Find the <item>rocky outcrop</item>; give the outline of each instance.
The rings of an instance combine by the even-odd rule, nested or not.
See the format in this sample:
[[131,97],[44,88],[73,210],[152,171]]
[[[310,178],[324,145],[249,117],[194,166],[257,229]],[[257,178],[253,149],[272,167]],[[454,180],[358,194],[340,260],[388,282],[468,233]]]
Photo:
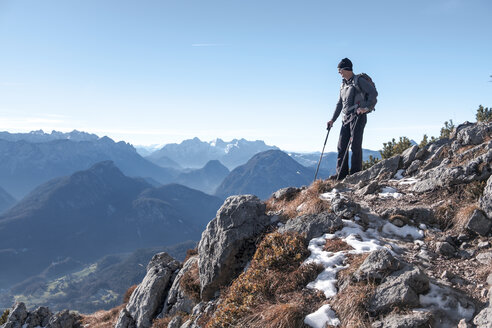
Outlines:
[[14,304],[4,325],[0,326],[2,328],[34,328],[38,327],[55,328],[77,328],[81,327],[80,321],[81,317],[79,314],[65,310],[54,314],[46,307],[40,307],[31,312],[27,311],[25,304],[21,302]]
[[302,234],[306,236],[306,240],[319,237],[327,232],[333,232],[340,229],[343,225],[342,221],[340,217],[332,213],[327,212],[323,212],[318,214],[303,215],[293,219],[289,220],[284,226],[280,227],[278,231],[282,233],[291,232],[296,232]]
[[167,315],[174,315],[178,313],[186,313],[191,314],[194,306],[196,305],[194,300],[188,296],[181,286],[181,283],[184,275],[188,272],[195,266],[197,266],[198,262],[198,256],[193,256],[184,263],[183,268],[179,272],[174,280],[172,285],[169,291],[162,311],[159,317],[163,317]]
[[228,197],[215,217],[207,226],[198,245],[199,263],[199,273],[202,299],[210,300],[220,288],[230,283],[244,268],[254,254],[256,238],[270,225],[270,217],[265,214],[266,206],[254,194]]
[[433,327],[433,315],[429,312],[416,312],[416,313],[404,315],[398,314],[393,314],[389,315],[382,320],[375,321],[372,325],[372,328],[410,328],[408,327],[417,328],[424,328]]
[[344,182],[354,184],[384,177],[391,177],[398,171],[401,156],[399,155],[393,157],[379,162],[370,168],[366,170],[358,172],[354,174],[347,176],[344,180]]
[[132,327],[134,325],[140,328],[146,328],[151,327],[153,319],[159,314],[162,309],[166,296],[176,272],[180,267],[180,263],[166,253],[160,253],[155,255],[147,266],[147,273],[141,284],[135,290],[132,294],[128,303],[122,312],[116,326],[118,328]]
[[373,252],[367,257],[359,268],[354,274],[354,278],[359,281],[361,280],[374,281],[380,282],[382,280],[387,276],[393,272],[399,269],[402,265],[400,261],[394,257],[388,249],[383,248]]
[[480,198],[480,201],[479,201],[481,209],[484,211],[488,218],[492,220],[492,177],[489,177],[485,188],[484,189],[483,194]]
[[383,313],[388,312],[397,307],[406,307],[415,308],[420,305],[419,298],[419,294],[425,294],[429,289],[429,278],[417,267],[407,265],[406,267],[389,275],[377,288],[374,295],[369,301],[369,311],[373,313]]

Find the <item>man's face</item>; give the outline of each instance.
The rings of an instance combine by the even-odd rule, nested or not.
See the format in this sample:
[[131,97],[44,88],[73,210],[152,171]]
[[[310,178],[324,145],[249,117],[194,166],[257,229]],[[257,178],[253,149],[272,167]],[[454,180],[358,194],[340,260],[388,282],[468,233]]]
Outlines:
[[342,78],[346,79],[347,80],[351,77],[352,73],[352,71],[341,69],[339,67],[338,72],[341,74]]

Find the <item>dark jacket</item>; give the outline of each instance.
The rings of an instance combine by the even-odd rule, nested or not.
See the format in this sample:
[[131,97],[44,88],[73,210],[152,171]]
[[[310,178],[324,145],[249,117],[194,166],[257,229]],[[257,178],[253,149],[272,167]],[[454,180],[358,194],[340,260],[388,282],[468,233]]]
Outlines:
[[359,104],[355,104],[356,99],[355,98],[357,94],[357,90],[354,84],[354,80],[356,76],[355,73],[348,81],[343,78],[342,84],[340,90],[340,94],[338,102],[335,111],[331,120],[332,120],[334,123],[342,111],[344,113],[343,122],[349,121],[352,115],[357,108],[372,108],[376,105],[378,95],[377,91],[373,85],[365,79],[361,77],[358,78],[358,86],[363,92],[368,94],[368,99],[366,101],[362,99]]

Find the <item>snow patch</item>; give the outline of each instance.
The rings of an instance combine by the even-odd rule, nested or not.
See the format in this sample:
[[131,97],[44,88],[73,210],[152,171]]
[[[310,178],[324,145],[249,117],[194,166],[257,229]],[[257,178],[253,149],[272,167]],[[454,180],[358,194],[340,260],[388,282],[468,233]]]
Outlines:
[[384,187],[378,195],[381,197],[385,198],[389,198],[391,197],[397,199],[403,196],[403,194],[399,193],[396,188],[390,187]]
[[401,185],[409,185],[417,183],[417,182],[421,180],[411,177],[409,178],[405,178],[401,180],[399,180],[398,184]]
[[452,311],[457,317],[464,318],[468,321],[472,318],[475,310],[473,306],[467,307],[462,306],[459,300],[446,294],[446,290],[445,289],[434,284],[430,283],[430,290],[427,294],[419,296],[420,304],[424,307],[434,307],[448,311]]
[[326,304],[316,311],[317,312],[312,313],[305,317],[304,323],[314,328],[325,328],[326,324],[334,326],[340,325],[340,321],[336,316],[333,310],[331,310],[330,306]]
[[404,238],[408,236],[412,237],[414,239],[420,239],[424,237],[424,232],[413,226],[406,225],[402,227],[398,227],[388,222],[383,226],[382,231],[387,234],[398,236]]
[[[374,229],[368,229],[364,232],[359,225],[349,220],[343,220],[344,225],[343,229],[332,234],[326,234],[321,237],[312,239],[309,244],[308,248],[311,252],[310,257],[303,263],[318,263],[324,265],[324,271],[320,273],[316,279],[307,285],[308,288],[314,288],[324,292],[325,297],[329,298],[335,296],[337,292],[336,284],[337,284],[336,276],[337,272],[347,267],[344,263],[346,257],[345,254],[359,254],[373,251],[382,247],[378,240],[379,233]],[[325,305],[305,318],[305,323],[312,327],[325,327],[326,324],[339,325],[340,323],[334,312],[326,305]],[[340,238],[354,249],[354,250],[334,252],[323,251],[323,249],[327,239]]]

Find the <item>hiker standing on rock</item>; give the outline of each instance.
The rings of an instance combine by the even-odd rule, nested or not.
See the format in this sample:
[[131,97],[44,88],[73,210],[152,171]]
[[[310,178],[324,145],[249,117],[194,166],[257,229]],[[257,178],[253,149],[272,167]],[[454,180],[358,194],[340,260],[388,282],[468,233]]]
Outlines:
[[338,71],[341,75],[343,79],[340,91],[340,96],[331,120],[327,122],[327,129],[331,128],[341,112],[343,112],[342,125],[337,149],[338,153],[336,171],[336,173],[329,178],[340,180],[344,178],[349,174],[348,157],[348,148],[350,142],[352,152],[350,174],[352,174],[362,170],[362,145],[363,133],[367,120],[367,114],[373,110],[376,103],[378,94],[372,80],[364,73],[357,75],[352,72],[352,63],[348,58],[344,58],[338,65]]

